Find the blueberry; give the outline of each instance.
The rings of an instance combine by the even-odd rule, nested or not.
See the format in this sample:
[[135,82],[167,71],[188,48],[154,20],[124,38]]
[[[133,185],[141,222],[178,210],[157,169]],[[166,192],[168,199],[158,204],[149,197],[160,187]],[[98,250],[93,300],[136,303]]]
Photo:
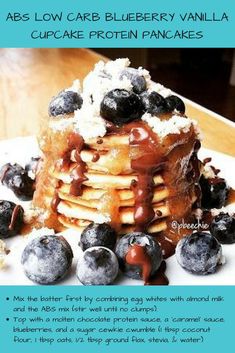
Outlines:
[[128,252],[133,245],[138,245],[144,247],[147,255],[151,262],[151,271],[150,276],[154,275],[160,266],[162,259],[162,252],[160,247],[158,243],[154,239],[154,238],[149,235],[139,232],[135,232],[133,233],[127,234],[120,238],[117,243],[115,252],[118,258],[119,262],[120,268],[124,274],[128,277],[136,279],[142,279],[142,266],[138,265],[131,265],[126,262],[126,257]]
[[127,123],[137,119],[140,119],[143,113],[143,109],[141,101],[139,97],[135,93],[122,89],[114,89],[106,94],[103,99],[101,103],[101,108],[100,112],[101,116],[107,120],[112,122],[115,124],[119,125]]
[[77,276],[81,283],[85,285],[105,285],[110,284],[114,281],[117,276],[119,269],[118,261],[116,256],[110,249],[103,247],[97,246],[88,249],[82,254],[78,261],[77,268]]
[[25,165],[25,170],[27,171],[28,175],[30,174],[31,179],[35,179],[39,163],[40,159],[40,157],[32,157],[30,161]]
[[31,240],[25,248],[22,254],[21,261],[25,273],[28,278],[34,282],[42,284],[51,284],[63,278],[68,271],[71,266],[72,262],[73,254],[72,250],[68,242],[61,236],[49,235],[51,236],[42,236]]
[[162,114],[168,112],[168,111],[165,99],[161,95],[154,91],[150,93],[144,92],[145,93],[141,94],[141,98],[144,108],[146,112],[151,114],[154,115]]
[[22,207],[12,202],[3,200],[0,200],[0,238],[5,238],[13,236],[17,234],[18,234],[22,227],[23,223],[23,214],[24,212]]
[[220,208],[224,206],[227,200],[229,191],[229,188],[225,180],[221,178],[217,177],[210,179],[205,178],[203,174],[200,178],[199,182],[201,189],[202,196],[201,201],[201,206],[206,209],[216,208]]
[[139,94],[146,90],[146,81],[144,77],[145,76],[140,75],[139,71],[137,69],[133,68],[127,68],[121,72],[120,76],[121,80],[124,76],[130,80],[133,87],[133,91],[137,94]]
[[56,116],[64,114],[72,113],[76,110],[81,108],[83,102],[82,98],[77,92],[71,91],[61,91],[57,96],[53,97],[49,105],[49,115],[52,116]]
[[110,225],[105,223],[101,224],[98,224],[92,223],[86,227],[81,234],[80,243],[81,244],[79,244],[83,251],[91,247],[98,246],[102,246],[110,249],[113,250],[115,246],[116,242],[116,233],[114,229],[112,229]]
[[216,216],[213,220],[210,226],[210,230],[212,234],[216,237],[219,242],[223,244],[230,244],[235,243],[235,217],[234,215],[232,216],[227,213],[222,212]]
[[0,173],[0,179],[3,185],[7,187],[13,191],[14,193],[19,199],[24,201],[31,200],[33,196],[34,190],[34,182],[28,175],[27,171],[18,164],[14,164],[12,165],[8,163],[8,164],[4,165],[1,170]]
[[179,264],[185,269],[190,272],[194,274],[204,275],[216,272],[218,266],[221,262],[222,252],[222,247],[214,236],[209,233],[203,232],[197,232],[192,234],[181,239],[178,243],[176,249],[176,257]]
[[168,111],[172,112],[172,111],[176,110],[181,113],[184,114],[185,112],[185,105],[183,101],[178,97],[174,95],[172,95],[165,98]]

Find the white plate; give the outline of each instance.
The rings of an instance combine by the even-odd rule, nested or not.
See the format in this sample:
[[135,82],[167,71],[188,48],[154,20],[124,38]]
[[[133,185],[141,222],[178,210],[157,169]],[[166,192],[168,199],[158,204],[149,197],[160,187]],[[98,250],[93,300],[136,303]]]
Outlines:
[[[223,251],[226,261],[225,265],[221,266],[218,272],[214,274],[205,276],[198,276],[189,274],[179,266],[174,255],[167,260],[167,269],[166,273],[169,279],[171,285],[235,285],[235,244],[232,245],[223,245]],[[17,236],[6,240],[6,244],[11,251],[7,257],[5,269],[0,270],[0,285],[35,285],[24,276],[20,262],[21,253],[28,241],[28,236]],[[24,166],[30,160],[31,156],[37,156],[39,153],[35,137],[28,137],[26,138],[19,138],[0,142],[0,166],[9,162],[13,163],[17,162]],[[227,181],[231,187],[235,188],[235,182],[233,172],[235,165],[235,158],[210,150],[202,149],[200,153],[200,158],[212,157],[213,163],[216,167],[221,169],[221,174]],[[76,262],[81,250],[78,246],[79,236],[78,232],[72,230],[68,230],[62,233],[73,248],[74,254],[73,266],[70,272],[63,281],[57,284],[64,285],[80,285],[75,274]],[[0,185],[0,199],[6,199],[19,203],[19,201],[10,190]],[[142,281],[130,280],[120,275],[115,284],[128,285],[142,285]],[[22,203],[26,208],[28,203]]]

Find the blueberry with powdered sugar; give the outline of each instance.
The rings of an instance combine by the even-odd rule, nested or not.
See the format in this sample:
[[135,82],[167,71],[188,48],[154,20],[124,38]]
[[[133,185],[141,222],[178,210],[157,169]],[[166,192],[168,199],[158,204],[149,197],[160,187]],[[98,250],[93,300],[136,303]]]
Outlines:
[[84,285],[107,285],[112,283],[116,278],[118,274],[119,268],[118,261],[116,256],[110,249],[103,247],[99,246],[95,246],[88,249],[82,254],[78,261],[77,266],[77,276],[80,282]]
[[100,112],[101,116],[105,119],[114,123],[114,124],[121,125],[130,122],[134,120],[141,119],[143,112],[143,106],[141,101],[138,95],[137,96],[134,92],[130,92],[124,89],[115,89],[108,92],[104,97],[101,103]]
[[21,229],[23,225],[23,216],[24,212],[22,207],[21,206],[9,201],[4,200],[0,200],[0,238],[7,238],[18,234]]
[[226,203],[228,197],[229,191],[229,187],[225,180],[216,176],[212,178],[207,178],[203,175],[201,175],[199,182],[201,189],[202,196],[201,201],[202,208],[206,209],[219,208],[223,207]]
[[122,79],[125,77],[130,80],[133,87],[133,92],[136,92],[134,93],[139,94],[146,90],[147,86],[146,82],[145,77],[140,74],[138,69],[132,68],[127,68],[123,70],[120,75],[120,79]]
[[36,238],[29,242],[22,253],[21,262],[24,271],[27,277],[32,281],[41,284],[52,284],[57,281],[63,278],[71,267],[73,257],[73,253],[71,248],[68,242],[61,236],[48,235]]
[[176,257],[179,264],[186,270],[194,274],[203,275],[211,274],[215,272],[222,261],[222,247],[214,236],[209,233],[205,232],[195,232],[188,236],[186,236],[179,241],[176,248]]
[[12,165],[12,164],[8,163],[1,168],[0,175],[0,179],[3,185],[7,187],[14,192],[14,193],[20,200],[27,201],[32,199],[34,191],[34,181],[29,177],[28,173],[23,167],[16,163]]
[[142,273],[143,267],[139,264],[134,265],[127,262],[127,255],[129,250],[134,246],[138,246],[143,247],[146,254],[150,262],[151,270],[149,276],[153,276],[159,268],[162,262],[162,253],[160,245],[157,243],[153,237],[147,234],[140,232],[133,232],[135,233],[130,233],[123,236],[118,240],[116,247],[115,252],[118,258],[121,271],[128,277],[136,279],[142,279]]
[[171,95],[167,97],[166,96],[165,100],[168,111],[173,112],[175,110],[182,114],[186,113],[185,112],[185,105],[183,101],[179,97],[174,95]]
[[91,223],[83,230],[81,234],[80,242],[79,244],[83,251],[91,247],[97,246],[101,246],[111,249],[109,250],[113,250],[115,246],[116,242],[116,238],[117,236],[115,231],[109,224],[105,223],[99,224],[95,223]]
[[165,99],[158,93],[153,91],[152,93],[145,92],[140,95],[144,108],[145,112],[150,113],[148,114],[154,115],[163,114],[168,112],[168,110]]
[[227,213],[221,212],[213,219],[210,228],[211,233],[215,236],[220,243],[225,244],[231,244],[235,243],[235,215],[230,215]]
[[79,93],[72,91],[69,90],[65,91],[61,91],[57,96],[53,97],[49,105],[49,115],[55,117],[59,115],[67,114],[72,113],[76,110],[81,108],[83,102],[82,98]]

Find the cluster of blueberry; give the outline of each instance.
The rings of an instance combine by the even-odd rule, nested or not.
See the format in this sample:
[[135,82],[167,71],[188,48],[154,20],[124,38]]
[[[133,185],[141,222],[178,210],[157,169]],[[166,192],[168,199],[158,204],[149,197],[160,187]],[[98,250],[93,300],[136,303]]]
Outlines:
[[[130,247],[134,245],[144,246],[151,263],[151,276],[157,271],[162,261],[162,252],[158,243],[149,235],[141,233],[135,233],[127,234],[117,240],[116,232],[107,224],[96,224],[92,223],[81,233],[80,246],[83,252],[79,259],[77,265],[77,276],[81,283],[85,285],[105,285],[113,283],[117,276],[120,268],[123,274],[131,278],[142,279],[142,265],[137,265],[133,266],[127,263],[126,258],[127,253]],[[73,254],[71,247],[63,237],[50,235],[39,237],[30,241],[23,251],[21,260],[25,274],[31,280],[37,283],[44,284],[51,284],[63,278],[68,272],[72,264]]]
[[[30,172],[33,177],[35,175],[38,162],[39,162],[39,158],[35,158],[33,157],[29,163],[24,168],[18,164],[13,164],[8,163],[3,166],[0,171],[0,180],[3,185],[7,187],[14,192],[15,196],[19,199],[23,201],[28,201],[32,199],[34,191],[34,179],[28,176]],[[0,200],[0,238],[7,238],[15,235],[19,233],[23,225],[23,217],[24,211],[21,206],[17,205],[13,202],[5,200]]]
[[[27,164],[24,168],[17,163],[13,164],[8,163],[3,166],[0,171],[0,180],[2,184],[12,190],[16,197],[23,201],[28,201],[32,199],[34,191],[34,178],[36,171],[37,166],[40,158],[38,157],[32,157],[31,161]],[[31,172],[32,177],[28,176]]]
[[[162,262],[162,253],[161,248],[152,236],[138,232],[130,233],[123,236],[118,239],[115,231],[107,224],[96,224],[92,223],[81,233],[80,246],[83,252],[78,260],[76,272],[79,280],[83,285],[106,285],[114,282],[120,269],[125,276],[136,279],[142,279],[143,275],[143,264],[130,264],[127,260],[128,250],[135,245],[143,247],[147,255],[150,262],[150,277],[156,273]],[[178,244],[176,250],[176,256],[179,263],[183,268],[192,273],[203,275],[213,273],[221,263],[222,249],[219,241],[233,243],[235,242],[235,218],[230,217],[226,214],[221,214],[214,219],[211,225],[211,234],[206,232],[197,232],[183,238]],[[68,273],[72,263],[73,254],[71,247],[62,236],[44,236],[34,239],[27,245],[22,254],[22,263],[26,276],[31,280],[37,283],[44,284],[51,284],[61,279]]]
[[[185,111],[185,106],[182,100],[178,97],[174,95],[171,95],[165,98],[155,91],[149,92],[147,90],[147,84],[145,78],[141,75],[137,69],[131,68],[126,68],[120,75],[120,79],[126,78],[130,80],[132,87],[131,91],[124,89],[114,89],[108,92],[104,97],[101,103],[100,110],[100,115],[105,119],[117,125],[121,125],[141,118],[142,115],[146,112],[152,115],[158,115],[172,112],[175,110],[183,114]],[[49,115],[54,117],[59,115],[71,113],[81,108],[83,102],[82,97],[78,93],[68,90],[60,92],[55,98],[54,96],[49,105]]]
[[229,189],[230,189],[228,185],[224,179],[219,177],[213,178],[207,178],[203,175],[201,175],[199,183],[200,183],[201,193],[202,194],[201,203],[202,208],[206,209],[219,208],[223,207],[225,204],[228,197]]
[[82,98],[77,92],[71,91],[67,90],[69,91],[61,91],[57,96],[53,97],[49,105],[49,109],[48,111],[50,116],[57,117],[55,116],[72,113],[76,110],[81,108],[83,102]]
[[[210,223],[209,232],[195,232],[190,235],[185,237],[178,242],[176,249],[176,256],[180,265],[191,273],[200,274],[205,274],[214,273],[221,262],[222,249],[221,244],[230,244],[235,243],[235,216],[221,211],[217,216],[214,217]],[[209,178],[202,175],[199,181],[202,196],[201,201],[201,205],[203,212],[210,214],[210,210],[214,208],[220,209],[221,207],[225,206],[230,189],[226,181],[216,175],[212,178]]]
[[[143,270],[142,265],[128,263],[126,257],[130,247],[136,245],[143,246],[151,263],[151,277],[159,268],[162,261],[162,252],[160,247],[151,235],[140,233],[133,233],[127,234],[118,239],[115,231],[107,224],[96,224],[92,223],[81,233],[80,246],[83,251],[82,255],[79,259],[77,267],[77,275],[81,283],[85,285],[108,284],[112,283],[118,275],[119,269],[129,278],[141,279]],[[202,274],[214,273],[221,261],[222,249],[220,243],[225,244],[235,243],[235,216],[221,211],[212,221],[210,225],[210,232],[195,232],[183,238],[178,244],[176,250],[176,256],[180,265],[191,273]],[[36,283],[49,284],[59,280],[68,272],[72,264],[73,254],[71,247],[63,237],[57,236],[42,236],[30,242],[22,253],[22,265],[27,276]],[[33,158],[24,168],[17,164],[12,165],[8,163],[1,170],[1,182],[13,191],[17,197],[24,201],[32,198],[34,181],[29,177],[27,173],[35,174],[39,158]],[[213,208],[221,208],[225,203],[227,199],[229,188],[225,180],[216,176],[212,183],[209,178],[202,176],[200,182],[202,193],[202,208],[209,210]],[[0,238],[6,238],[18,234],[23,224],[23,208],[10,201],[0,200]]]
[[[0,200],[0,238],[4,238],[3,239],[17,235],[20,231],[23,224],[23,216],[24,212],[22,207],[18,206],[14,203],[9,201],[4,200]],[[17,207],[17,212],[15,216],[14,222],[12,222],[13,214]]]

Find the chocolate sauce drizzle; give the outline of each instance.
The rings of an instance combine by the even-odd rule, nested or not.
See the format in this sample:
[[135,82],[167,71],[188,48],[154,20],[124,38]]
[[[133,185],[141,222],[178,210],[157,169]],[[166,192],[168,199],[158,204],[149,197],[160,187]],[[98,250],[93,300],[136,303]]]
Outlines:
[[15,225],[18,215],[20,211],[21,207],[20,205],[16,205],[14,208],[13,212],[12,213],[11,220],[9,226],[9,230],[14,230]]
[[130,246],[126,255],[126,261],[129,265],[140,266],[142,267],[142,278],[144,282],[144,285],[166,285],[170,284],[165,274],[166,266],[165,260],[164,262],[163,260],[159,268],[153,276],[151,276],[152,266],[151,259],[147,252],[145,247],[138,244],[135,244]]
[[131,265],[140,266],[142,267],[142,278],[145,283],[149,280],[152,268],[151,261],[150,257],[148,255],[145,247],[137,244],[133,244],[135,245],[130,245],[130,246],[126,255],[126,262]]
[[[62,159],[57,162],[56,168],[63,172],[67,172],[69,170],[71,163],[71,153],[74,149],[75,151],[74,157],[76,162],[76,166],[71,172],[70,176],[72,179],[70,187],[70,194],[74,196],[78,196],[82,195],[82,184],[87,178],[85,175],[86,169],[87,171],[86,163],[82,161],[80,153],[84,145],[84,141],[82,137],[78,134],[74,133],[70,133],[67,143],[68,147],[64,153]],[[59,181],[56,187],[54,195],[51,202],[51,210],[56,213],[58,205],[60,201],[58,190],[61,186],[61,182]]]
[[6,175],[9,170],[11,167],[9,163],[8,164],[7,163],[1,171],[0,176],[0,182],[2,182],[3,184]]
[[76,166],[72,171],[70,175],[72,179],[71,185],[70,188],[70,194],[74,196],[81,196],[82,194],[82,183],[88,179],[85,175],[86,169],[87,171],[86,163],[82,161],[82,159],[80,153],[84,145],[84,141],[82,137],[78,134],[74,133],[69,134],[68,143],[68,149],[65,153],[63,157],[61,166],[61,170],[66,170],[69,168],[70,162],[71,153],[75,148],[75,152],[74,157],[76,162]]
[[154,188],[154,183],[153,179],[155,172],[162,167],[164,158],[163,159],[163,154],[159,147],[159,143],[156,134],[154,134],[150,128],[142,122],[135,122],[126,126],[125,130],[129,130],[130,135],[129,140],[130,147],[133,152],[137,151],[137,156],[133,153],[136,156],[131,158],[131,167],[137,174],[137,180],[135,183],[131,183],[131,188],[134,194],[135,202],[134,213],[135,227],[135,231],[146,231],[150,223],[155,217],[155,213],[153,209],[152,203]]
[[83,139],[80,135],[76,134],[72,134],[69,139],[69,147],[72,151],[75,147],[75,155],[74,155],[77,165],[73,170],[71,174],[72,179],[70,190],[70,194],[74,196],[81,196],[82,194],[82,183],[88,179],[85,175],[86,169],[87,171],[86,163],[82,161],[82,159],[80,153],[82,149],[84,144],[84,140]]

